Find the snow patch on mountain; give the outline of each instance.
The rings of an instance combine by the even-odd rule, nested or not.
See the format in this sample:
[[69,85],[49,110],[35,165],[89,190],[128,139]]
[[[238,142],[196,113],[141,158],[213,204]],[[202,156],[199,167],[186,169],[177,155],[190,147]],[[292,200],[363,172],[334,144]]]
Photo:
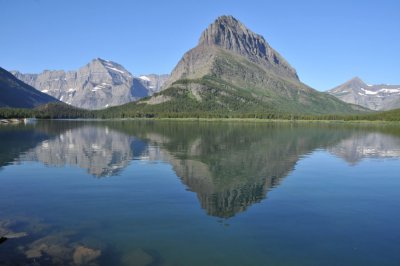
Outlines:
[[125,72],[121,70],[114,67],[113,67],[106,65],[105,67],[111,70],[118,72],[122,74],[126,73]]
[[363,88],[360,89],[367,95],[375,95],[379,93],[379,91],[373,91],[367,90]]
[[391,89],[383,88],[379,91],[381,91],[385,93],[399,93],[400,92],[400,88],[396,89]]
[[149,78],[146,76],[140,76],[139,78],[142,80],[149,82],[151,81],[150,78]]

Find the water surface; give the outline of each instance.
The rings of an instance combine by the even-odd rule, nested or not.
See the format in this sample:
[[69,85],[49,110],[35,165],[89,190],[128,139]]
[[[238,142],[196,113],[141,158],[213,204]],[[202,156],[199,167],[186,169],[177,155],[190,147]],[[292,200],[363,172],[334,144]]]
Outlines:
[[400,204],[400,127],[375,127],[323,124],[140,121],[91,122],[77,121],[41,121],[33,125],[0,126],[0,238],[0,265],[400,265],[400,231],[398,227]]

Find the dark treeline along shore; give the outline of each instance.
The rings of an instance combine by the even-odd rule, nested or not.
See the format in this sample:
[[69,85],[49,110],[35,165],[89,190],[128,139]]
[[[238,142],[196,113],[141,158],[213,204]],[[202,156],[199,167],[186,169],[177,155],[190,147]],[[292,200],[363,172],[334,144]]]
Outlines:
[[[382,112],[374,112],[351,114],[326,114],[322,115],[312,114],[274,113],[258,112],[238,112],[222,113],[215,111],[186,111],[156,110],[146,111],[139,108],[116,107],[99,110],[88,110],[77,108],[61,103],[51,103],[33,109],[19,108],[0,108],[0,119],[25,118],[50,119],[113,119],[136,118],[145,118],[149,119],[154,118],[158,119],[169,118],[230,119],[268,119],[272,120],[276,119],[289,120],[316,120],[365,121],[400,121],[400,109]],[[175,108],[171,105],[171,109]]]
[[369,112],[353,114],[305,114],[254,112],[238,112],[240,111],[226,113],[215,111],[173,111],[173,106],[169,109],[155,109],[148,111],[137,108],[130,108],[127,106],[115,107],[99,110],[87,110],[73,107],[63,103],[50,103],[33,109],[19,108],[0,108],[0,119],[25,118],[50,119],[106,119],[141,118],[153,119],[174,118],[223,119],[257,119],[274,120],[278,119],[287,120],[304,120],[359,121],[400,121],[400,109],[381,112]]

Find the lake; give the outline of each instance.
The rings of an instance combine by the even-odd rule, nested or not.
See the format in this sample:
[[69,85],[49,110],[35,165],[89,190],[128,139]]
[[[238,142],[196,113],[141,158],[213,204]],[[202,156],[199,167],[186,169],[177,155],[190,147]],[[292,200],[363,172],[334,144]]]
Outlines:
[[145,121],[39,121],[34,124],[0,126],[0,265],[400,265],[400,126],[358,126],[336,123],[201,122]]

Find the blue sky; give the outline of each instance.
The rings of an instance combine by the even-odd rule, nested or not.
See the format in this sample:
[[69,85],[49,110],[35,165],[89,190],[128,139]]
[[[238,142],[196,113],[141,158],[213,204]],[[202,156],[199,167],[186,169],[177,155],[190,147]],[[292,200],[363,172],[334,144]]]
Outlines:
[[325,90],[335,86],[355,76],[359,76],[369,83],[379,83],[400,84],[400,1],[337,0],[333,1],[286,1],[250,0],[154,1],[48,0],[0,0],[0,22],[2,26],[0,38],[0,66],[9,70],[19,70],[23,72],[40,72],[45,69],[60,69],[71,70],[79,68],[94,58],[99,57],[120,63],[135,75],[146,73],[169,73],[185,52],[196,45],[202,31],[220,15],[233,15],[255,32],[260,34],[296,68],[302,81],[319,90]]

